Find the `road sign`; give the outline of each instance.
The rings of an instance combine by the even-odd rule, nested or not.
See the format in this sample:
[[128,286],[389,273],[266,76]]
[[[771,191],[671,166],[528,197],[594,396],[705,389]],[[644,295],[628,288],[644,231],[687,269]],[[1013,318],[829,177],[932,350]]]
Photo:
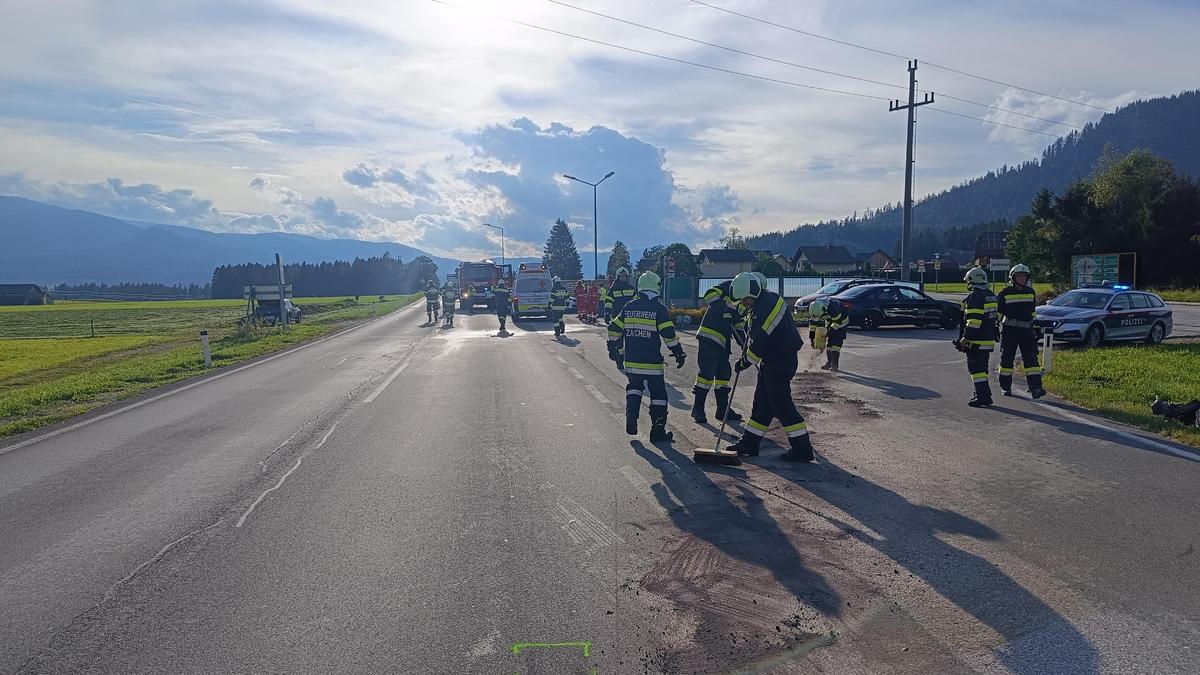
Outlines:
[[941,260],[939,259],[934,259],[933,263],[933,267],[935,271],[940,270],[941,268]]
[[675,260],[673,256],[666,256],[664,262],[666,274],[668,278],[674,278],[676,270]]
[[990,262],[989,270],[995,272],[1007,272],[1010,266],[1011,261],[1007,258],[992,258]]
[[1105,281],[1116,282],[1118,278],[1119,254],[1098,254],[1096,255],[1073,256],[1071,263],[1072,281],[1074,286],[1080,286],[1084,284],[1101,283]]
[[[243,293],[243,299],[248,299],[252,298],[266,300],[278,300],[280,291],[278,283],[273,285],[262,285],[244,286]],[[293,297],[292,288],[292,284],[285,284],[284,289],[285,298],[289,298]]]

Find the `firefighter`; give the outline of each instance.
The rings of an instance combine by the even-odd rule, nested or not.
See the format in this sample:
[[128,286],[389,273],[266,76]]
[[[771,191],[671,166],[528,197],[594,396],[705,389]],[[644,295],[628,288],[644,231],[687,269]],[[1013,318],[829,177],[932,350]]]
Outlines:
[[629,281],[629,271],[623,267],[617,270],[615,279],[608,289],[605,304],[606,313],[611,317],[617,316],[623,308],[637,293]]
[[427,283],[425,291],[425,295],[427,303],[427,323],[431,325],[435,324],[439,318],[439,305],[440,293],[434,281],[430,279]]
[[673,434],[665,429],[668,405],[661,345],[665,343],[675,360],[677,369],[682,367],[686,357],[667,309],[659,299],[660,277],[652,272],[646,272],[638,278],[638,290],[633,299],[628,301],[608,326],[608,349],[610,357],[628,377],[626,408],[626,432],[632,436],[638,433],[637,425],[643,389],[648,389],[651,398],[649,408],[652,425],[650,433],[651,442],[673,442]]
[[762,438],[773,419],[778,418],[788,438],[790,449],[780,456],[783,461],[810,462],[815,458],[806,422],[796,408],[791,395],[791,381],[798,368],[797,353],[804,345],[784,299],[776,293],[766,290],[754,273],[742,273],[733,279],[730,289],[731,296],[748,310],[749,345],[735,366],[739,373],[755,365],[759,367],[750,419],[745,424],[743,437],[730,448],[743,456],[757,456]]
[[1003,395],[1011,396],[1012,376],[1016,352],[1020,349],[1030,394],[1035,400],[1047,394],[1042,385],[1042,370],[1039,360],[1039,339],[1038,332],[1033,323],[1036,300],[1035,292],[1030,283],[1030,270],[1025,264],[1017,264],[1010,269],[1010,284],[997,294],[997,313],[1002,317],[999,382]]
[[730,364],[731,340],[736,340],[740,346],[744,344],[745,309],[730,296],[731,281],[724,281],[707,290],[703,296],[707,306],[697,331],[698,351],[698,370],[694,387],[694,403],[691,416],[699,425],[708,422],[705,412],[708,391],[715,389],[716,419],[731,422],[742,422],[742,416],[729,408],[730,380],[732,373]]
[[613,274],[608,274],[604,282],[599,284],[598,295],[598,313],[604,320],[606,324],[611,320],[611,313],[612,299],[609,293],[609,289],[612,285],[614,281]]
[[954,341],[955,348],[967,355],[967,364],[974,386],[974,395],[967,404],[972,407],[990,406],[993,402],[988,377],[988,366],[991,353],[994,349],[996,333],[997,296],[989,289],[987,273],[979,266],[969,269],[964,278],[968,285],[969,292],[962,302],[963,320],[959,338]]
[[500,332],[506,332],[506,321],[511,309],[511,294],[502,278],[495,285],[493,289],[493,298],[494,308],[500,323]]
[[552,287],[550,295],[549,308],[551,319],[554,323],[554,329],[555,339],[565,334],[565,325],[563,317],[567,309],[569,295],[562,283],[560,277],[554,276],[552,282]]
[[445,327],[453,327],[453,323],[458,291],[448,280],[441,290],[442,313]]
[[849,317],[840,301],[833,298],[813,300],[808,309],[810,318],[809,329],[810,343],[815,344],[817,326],[823,326],[826,330],[826,362],[820,369],[837,373],[839,369],[840,353],[845,340],[849,323]]

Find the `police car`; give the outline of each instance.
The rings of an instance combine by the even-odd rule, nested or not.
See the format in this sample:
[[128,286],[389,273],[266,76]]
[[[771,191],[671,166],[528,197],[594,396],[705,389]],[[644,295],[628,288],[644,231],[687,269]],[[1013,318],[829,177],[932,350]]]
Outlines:
[[1157,294],[1133,290],[1128,286],[1104,284],[1100,285],[1086,285],[1059,295],[1047,304],[1038,306],[1035,311],[1035,324],[1053,332],[1056,341],[1079,343],[1093,348],[1107,341],[1143,341],[1149,344],[1157,344],[1172,333],[1173,313]]

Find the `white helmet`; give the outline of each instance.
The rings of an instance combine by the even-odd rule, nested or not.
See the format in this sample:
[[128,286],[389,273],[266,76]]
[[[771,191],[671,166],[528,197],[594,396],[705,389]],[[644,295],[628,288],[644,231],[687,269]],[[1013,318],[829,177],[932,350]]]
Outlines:
[[558,276],[554,276],[552,279],[552,283],[557,285],[561,283],[561,278]]
[[968,270],[964,277],[964,281],[973,286],[978,285],[988,285],[988,277],[986,272],[979,266],[975,266]]
[[819,316],[824,312],[828,304],[826,300],[822,299],[815,299],[808,306],[808,312],[810,316]]

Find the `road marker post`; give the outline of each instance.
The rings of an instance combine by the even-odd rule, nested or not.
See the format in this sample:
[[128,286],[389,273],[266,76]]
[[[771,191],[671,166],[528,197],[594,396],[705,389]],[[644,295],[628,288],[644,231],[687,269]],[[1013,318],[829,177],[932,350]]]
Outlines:
[[1051,372],[1053,348],[1053,333],[1051,329],[1044,332],[1043,341],[1043,351],[1044,355],[1043,372],[1047,374]]
[[208,330],[200,331],[200,338],[202,349],[205,368],[210,368],[212,365]]

